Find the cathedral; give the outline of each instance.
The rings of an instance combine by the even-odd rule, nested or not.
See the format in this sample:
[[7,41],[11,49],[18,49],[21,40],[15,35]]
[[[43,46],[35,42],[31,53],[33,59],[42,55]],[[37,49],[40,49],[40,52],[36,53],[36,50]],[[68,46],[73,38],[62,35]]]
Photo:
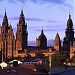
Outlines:
[[5,12],[3,19],[3,20],[2,24],[0,28],[1,28],[0,39],[0,49],[2,53],[2,61],[6,61],[8,59],[13,59],[13,57],[17,57],[18,53],[18,51],[23,51],[25,47],[26,48],[28,44],[28,37],[27,24],[25,21],[25,16],[24,18],[23,10],[21,10],[21,13],[19,18],[19,22],[17,24],[17,29],[16,36],[16,40],[15,38],[14,31],[13,33],[12,25],[8,23],[8,19],[6,11]]
[[[70,13],[69,16],[69,18],[67,22],[67,26],[65,32],[65,36],[63,40],[63,46],[61,46],[61,42],[59,34],[57,33],[55,38],[54,41],[54,47],[47,47],[47,37],[45,36],[43,28],[42,27],[41,33],[37,39],[36,37],[36,45],[35,47],[31,47],[29,48],[30,49],[30,53],[29,52],[29,49],[28,51],[28,52],[27,54],[28,44],[28,37],[27,24],[25,20],[25,15],[24,17],[23,9],[22,9],[20,14],[18,23],[17,24],[17,29],[16,34],[15,36],[12,28],[12,25],[8,23],[8,19],[6,11],[5,12],[3,19],[2,24],[0,27],[1,31],[0,32],[0,62],[7,61],[7,60],[11,60],[15,57],[22,56],[20,57],[24,57],[27,56],[28,53],[34,56],[36,56],[36,52],[38,53],[41,52],[46,56],[48,56],[50,52],[51,55],[51,52],[56,51],[61,51],[59,52],[63,51],[61,52],[66,53],[66,57],[68,58],[72,58],[74,54],[75,50],[75,44],[74,31],[73,24]],[[45,50],[40,50],[40,49],[44,49]],[[34,53],[35,55],[33,55]]]

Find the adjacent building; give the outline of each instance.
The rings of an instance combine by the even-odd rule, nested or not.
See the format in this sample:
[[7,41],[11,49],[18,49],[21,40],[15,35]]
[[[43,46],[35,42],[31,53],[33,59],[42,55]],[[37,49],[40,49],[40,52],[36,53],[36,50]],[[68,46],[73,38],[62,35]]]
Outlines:
[[63,43],[63,47],[65,54],[66,52],[66,57],[69,58],[70,58],[70,49],[72,45],[73,47],[73,43],[75,39],[74,36],[74,31],[73,24],[70,13],[69,16],[69,18],[67,22],[67,26],[65,31],[65,35]]
[[36,37],[36,47],[45,48],[47,47],[47,39],[44,33],[44,32],[42,28],[41,33],[37,39]]
[[58,51],[62,50],[61,49],[61,42],[59,34],[57,32],[54,42],[54,49],[56,49]]

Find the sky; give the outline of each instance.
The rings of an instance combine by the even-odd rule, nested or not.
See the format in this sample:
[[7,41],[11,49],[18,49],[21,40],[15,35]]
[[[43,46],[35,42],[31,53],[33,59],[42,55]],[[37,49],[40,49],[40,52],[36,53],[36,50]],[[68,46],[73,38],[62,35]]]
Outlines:
[[63,39],[65,35],[66,24],[68,19],[69,13],[70,12],[73,22],[74,28],[75,30],[75,9],[74,11],[75,4],[74,6],[75,0],[0,0],[0,23],[2,26],[3,17],[5,12],[5,8],[6,9],[9,25],[11,22],[11,24],[13,28],[15,34],[16,32],[17,26],[18,20],[19,22],[19,18],[21,11],[22,7],[23,9],[25,18],[25,22],[27,22],[28,37],[28,41],[36,41],[36,37],[38,37],[41,33],[42,28],[43,26],[44,33],[46,36],[48,40],[53,39],[55,39],[56,33],[58,32],[61,39]]

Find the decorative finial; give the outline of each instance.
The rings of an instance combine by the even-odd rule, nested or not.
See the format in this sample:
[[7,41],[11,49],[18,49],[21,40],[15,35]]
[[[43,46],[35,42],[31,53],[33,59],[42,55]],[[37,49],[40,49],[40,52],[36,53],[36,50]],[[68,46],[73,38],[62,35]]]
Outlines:
[[45,34],[43,32],[43,25],[42,28],[41,34]]
[[71,19],[70,10],[69,12],[69,19]]
[[6,6],[5,8],[5,16],[6,14]]
[[43,31],[43,27],[42,25],[42,29]]
[[21,11],[21,16],[24,16],[23,11],[23,5]]

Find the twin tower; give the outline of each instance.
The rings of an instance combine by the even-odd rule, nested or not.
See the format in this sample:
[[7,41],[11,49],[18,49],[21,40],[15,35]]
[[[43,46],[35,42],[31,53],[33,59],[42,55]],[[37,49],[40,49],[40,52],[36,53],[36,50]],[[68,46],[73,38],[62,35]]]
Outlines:
[[15,39],[14,33],[12,27],[12,25],[8,23],[8,20],[7,15],[5,10],[5,13],[2,24],[0,28],[1,29],[0,38],[0,50],[2,54],[2,60],[3,58],[2,62],[3,61],[7,59],[12,59],[13,57],[17,57],[18,53],[18,50],[22,50],[20,51],[24,50],[25,47],[26,49],[28,42],[28,37],[27,24],[25,21],[25,16],[24,18],[23,10],[21,10],[21,13],[19,18],[19,22],[17,24],[17,28],[16,37]]

